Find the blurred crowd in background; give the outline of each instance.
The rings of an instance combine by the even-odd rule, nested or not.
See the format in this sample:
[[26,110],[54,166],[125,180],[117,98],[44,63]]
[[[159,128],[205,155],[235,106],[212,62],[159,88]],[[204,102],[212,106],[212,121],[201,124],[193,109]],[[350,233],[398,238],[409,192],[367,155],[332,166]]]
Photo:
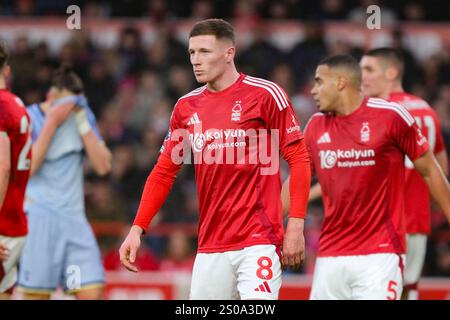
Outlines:
[[[307,19],[304,38],[286,52],[266,40],[263,33],[255,30],[251,44],[237,52],[238,71],[277,82],[289,95],[303,127],[317,108],[309,93],[313,83],[313,73],[318,62],[327,55],[349,53],[359,59],[365,50],[342,41],[326,43],[323,36],[323,20],[365,18],[367,5],[377,3],[383,5],[380,1],[296,0],[274,1],[256,0],[252,1],[230,0],[217,1],[197,0],[180,1],[162,0],[144,1],[130,0],[116,1],[112,4],[106,1],[93,1],[7,0],[0,3],[0,16],[62,15],[71,3],[79,4],[84,15],[95,17],[150,17],[157,28],[157,40],[150,45],[144,45],[140,31],[131,24],[121,29],[118,44],[115,48],[103,48],[92,42],[88,31],[73,31],[72,38],[55,54],[50,52],[47,42],[33,43],[25,34],[8,44],[13,72],[12,91],[23,99],[26,105],[44,100],[53,71],[62,64],[71,65],[84,81],[86,95],[97,118],[98,125],[105,141],[113,153],[113,168],[111,174],[102,178],[96,177],[86,163],[86,202],[87,216],[94,225],[103,222],[115,222],[125,228],[98,233],[98,238],[104,257],[106,270],[120,270],[117,249],[135,215],[146,178],[156,162],[168,125],[173,106],[178,98],[199,86],[195,81],[189,61],[185,42],[180,42],[174,35],[167,19],[188,17],[195,20],[217,16],[235,19]],[[143,270],[191,270],[196,247],[196,228],[198,220],[198,208],[193,165],[185,165],[179,174],[170,194],[151,226],[172,225],[168,232],[146,235],[145,249],[140,251],[137,264]],[[448,151],[450,146],[450,47],[421,61],[417,61],[413,52],[403,46],[401,29],[392,33],[393,45],[403,52],[406,59],[405,89],[424,98],[432,104],[440,118]],[[425,276],[450,276],[450,252],[447,222],[437,207],[432,216],[433,233],[430,238],[424,272]],[[383,19],[393,22],[401,20],[448,20],[450,5],[448,1],[432,0],[433,6],[415,1],[397,1],[395,6],[383,7]],[[318,201],[310,206],[306,223],[307,262],[300,272],[311,274],[318,243],[323,214],[322,202]],[[287,176],[287,165],[282,165],[282,178]]]
[[102,0],[2,0],[0,7],[0,15],[23,16],[38,16],[63,15],[69,5],[75,4],[80,6],[85,14],[91,17],[148,17],[157,21],[173,18],[186,18],[201,19],[219,16],[226,18],[261,19],[278,19],[282,20],[291,19],[331,20],[356,20],[365,19],[367,6],[376,5],[381,7],[384,13],[384,22],[407,21],[447,21],[450,9],[450,3],[446,0],[398,0],[394,1],[370,0],[281,0],[274,1],[268,0],[133,0],[112,1]]

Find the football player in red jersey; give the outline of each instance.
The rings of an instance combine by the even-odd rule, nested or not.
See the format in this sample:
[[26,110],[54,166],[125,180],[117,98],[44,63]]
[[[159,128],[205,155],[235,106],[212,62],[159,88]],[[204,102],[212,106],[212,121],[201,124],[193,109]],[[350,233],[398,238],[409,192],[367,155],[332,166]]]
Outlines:
[[[198,250],[193,270],[190,299],[277,299],[281,283],[282,266],[298,268],[302,261],[304,248],[303,228],[310,181],[309,158],[296,116],[286,93],[275,83],[239,73],[234,65],[235,41],[233,27],[222,19],[209,19],[197,23],[190,32],[189,43],[190,60],[197,81],[206,84],[180,98],[175,106],[171,117],[169,130],[156,165],[147,180],[134,224],[120,249],[121,262],[131,271],[138,271],[133,264],[140,244],[140,236],[146,231],[151,220],[163,203],[181,166],[178,157],[187,155],[190,151],[180,152],[180,136],[190,137],[183,141],[190,143],[193,152],[199,203],[199,221]],[[292,177],[296,176],[291,186],[291,208],[286,234],[283,229],[280,191],[281,185],[278,163],[280,152],[289,164]],[[260,153],[255,157],[254,142],[271,140],[270,150],[274,155],[269,162],[263,161]]]
[[406,251],[404,204],[404,156],[408,156],[421,176],[426,180],[432,194],[450,220],[450,187],[427,142],[410,113],[402,105],[375,98],[364,98],[361,92],[361,70],[357,61],[349,55],[337,55],[323,60],[316,69],[315,84],[311,92],[321,111],[311,118],[305,130],[305,141],[310,152],[312,164],[321,186],[325,212],[325,218],[321,233],[319,252],[314,273],[311,299],[399,299],[402,291],[402,279],[403,257]]
[[[362,88],[364,96],[380,98],[398,103],[407,109],[415,119],[422,132],[428,140],[431,150],[446,176],[448,173],[448,161],[440,124],[437,114],[426,101],[421,98],[405,92],[402,85],[402,79],[405,66],[401,53],[392,48],[376,48],[368,52],[362,57],[360,64],[362,71]],[[405,161],[406,177],[405,202],[405,212],[407,239],[407,248],[404,279],[404,286],[402,298],[414,300],[418,298],[417,286],[422,270],[425,258],[427,240],[427,236],[430,232],[430,197],[426,182],[415,169],[410,160],[407,157]]]
[[4,48],[0,45],[0,298],[9,299],[17,279],[17,264],[24,245],[27,232],[27,220],[23,209],[24,195],[30,171],[31,151],[30,120],[24,105],[21,100],[7,89],[7,80],[10,74],[10,67],[8,63],[8,56]]

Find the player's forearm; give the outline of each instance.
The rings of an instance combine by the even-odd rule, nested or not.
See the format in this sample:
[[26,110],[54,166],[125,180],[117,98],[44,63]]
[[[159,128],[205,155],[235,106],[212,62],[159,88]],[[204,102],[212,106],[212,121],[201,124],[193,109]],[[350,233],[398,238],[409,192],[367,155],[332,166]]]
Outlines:
[[45,158],[47,152],[57,128],[56,125],[46,121],[35,143],[33,144],[32,149],[31,166],[30,175],[32,176],[38,171],[42,164]]
[[446,152],[445,148],[444,150],[435,155],[437,161],[443,172],[446,177],[447,177],[449,172],[448,163],[448,158]]
[[99,175],[105,175],[111,171],[111,165],[112,157],[111,153],[104,143],[103,141],[98,140],[93,131],[89,130],[88,132],[81,136],[84,144],[87,155],[95,171]]
[[162,206],[170,191],[175,180],[177,173],[181,167],[181,165],[175,165],[170,158],[164,155],[160,155],[156,164],[152,171],[148,177],[143,191],[140,203],[133,225],[140,227],[145,233],[153,218]]
[[290,176],[288,176],[288,177],[285,181],[282,186],[281,197],[282,204],[283,216],[284,216],[288,215],[290,206],[290,199],[289,186]]
[[305,218],[309,193],[310,189],[311,177],[310,159],[303,140],[299,140],[287,146],[282,150],[283,156],[288,163],[290,168],[289,191],[289,217],[301,218]]
[[440,168],[436,166],[430,170],[428,175],[424,177],[429,187],[431,194],[433,198],[439,205],[443,211],[447,218],[450,224],[450,185]]

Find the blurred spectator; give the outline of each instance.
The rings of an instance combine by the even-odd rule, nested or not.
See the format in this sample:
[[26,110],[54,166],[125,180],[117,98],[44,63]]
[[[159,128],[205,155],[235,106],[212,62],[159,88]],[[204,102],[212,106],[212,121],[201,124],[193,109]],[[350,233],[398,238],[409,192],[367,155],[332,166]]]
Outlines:
[[192,69],[188,67],[180,66],[175,65],[168,68],[168,76],[166,89],[166,93],[167,97],[169,97],[173,104],[182,96],[191,91],[195,88]]
[[87,183],[85,192],[86,200],[86,215],[90,221],[115,221],[124,222],[126,213],[128,209],[126,203],[123,198],[121,193],[115,191],[112,187],[111,183],[106,178],[100,177],[102,178],[90,178]]
[[122,213],[123,218],[126,214],[126,219],[130,224],[134,219],[134,215],[138,207],[142,191],[147,175],[147,170],[141,170],[138,165],[136,158],[136,152],[133,150],[136,148],[129,144],[119,144],[113,150],[113,155],[111,175],[111,184],[116,194],[123,198],[127,206]]
[[168,9],[166,0],[147,0],[147,12],[146,16],[149,16],[154,22],[158,22],[162,21],[167,18],[170,18],[171,14]]
[[136,28],[130,26],[123,29],[120,35],[119,45],[118,50],[119,58],[119,66],[117,66],[117,71],[116,76],[121,77],[124,75],[136,75],[142,66],[144,61],[144,54],[140,31]]
[[418,21],[425,20],[426,16],[426,13],[422,4],[417,1],[412,1],[414,2],[409,2],[405,4],[403,11],[403,17],[405,20],[414,21]]
[[12,50],[12,54],[10,55],[9,62],[11,66],[13,74],[13,81],[12,90],[16,92],[23,95],[25,90],[32,86],[32,76],[34,73],[34,69],[35,65],[33,61],[33,54],[31,46],[29,40],[26,36],[21,36],[16,38],[14,42],[14,46]]
[[257,5],[256,7],[257,0],[236,0],[233,10],[233,17],[238,21],[252,25],[259,22],[261,18],[261,14],[258,10]]
[[213,4],[211,0],[196,0],[193,4],[192,9],[192,13],[191,18],[197,21],[215,17],[215,13]]
[[313,23],[311,22],[304,25],[304,39],[294,45],[290,52],[289,52],[287,60],[293,69],[296,76],[297,85],[304,85],[307,77],[314,73],[314,71],[319,61],[323,59],[327,54],[327,48],[324,39],[324,31],[322,23]]
[[284,61],[282,53],[279,49],[269,42],[268,38],[269,30],[266,24],[258,23],[254,25],[252,36],[252,43],[245,50],[238,54],[237,62],[243,72],[256,77],[268,78],[275,65]]
[[324,20],[341,20],[345,18],[346,9],[345,4],[343,0],[322,0],[320,1],[321,5],[320,9],[320,13],[317,14],[319,19]]
[[297,89],[294,76],[293,71],[286,62],[275,66],[269,78],[271,82],[272,81],[276,83],[291,97],[296,93]]
[[96,58],[89,65],[85,82],[84,81],[85,89],[85,93],[89,101],[91,107],[95,115],[99,117],[102,111],[106,106],[106,105],[113,97],[115,93],[116,88],[116,84],[113,78],[107,69],[104,61],[100,58]]
[[[140,76],[138,85],[136,89],[132,91],[135,99],[133,99],[134,105],[131,109],[127,118],[127,126],[131,126],[135,130],[142,132],[145,127],[150,123],[150,119],[155,109],[156,104],[163,99],[163,84],[157,73],[151,70],[147,70],[142,72],[141,76]],[[168,129],[166,122],[164,130]]]
[[15,6],[14,11],[14,15],[21,16],[32,16],[35,12],[35,5],[33,0],[16,0],[15,2],[14,0]]

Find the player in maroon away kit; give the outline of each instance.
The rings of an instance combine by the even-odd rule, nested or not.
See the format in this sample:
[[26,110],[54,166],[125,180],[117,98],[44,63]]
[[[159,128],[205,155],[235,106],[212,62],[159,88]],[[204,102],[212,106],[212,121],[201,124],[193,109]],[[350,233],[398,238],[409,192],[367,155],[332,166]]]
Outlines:
[[[194,264],[190,295],[190,299],[277,299],[281,283],[282,267],[298,268],[303,258],[304,244],[303,229],[310,179],[309,158],[296,116],[286,93],[275,83],[238,73],[234,64],[235,50],[234,30],[230,24],[220,19],[210,19],[197,23],[190,32],[189,43],[190,59],[197,82],[207,84],[180,98],[174,108],[170,123],[170,129],[157,163],[148,178],[134,224],[120,249],[121,262],[130,270],[137,271],[133,264],[141,235],[163,203],[181,166],[175,159],[179,156],[177,136],[183,131],[189,138],[194,156],[200,213],[197,256]],[[279,158],[280,152],[289,164],[292,176],[296,176],[291,187],[291,210],[286,232],[283,238],[283,229],[280,190],[281,186],[279,167],[269,169]],[[275,156],[269,163],[255,156],[255,141],[273,140],[277,146],[270,149]],[[211,161],[210,157],[226,159],[226,163]]]
[[[448,161],[440,124],[437,114],[422,98],[403,92],[402,79],[405,66],[402,54],[392,48],[378,48],[369,51],[362,58],[360,64],[362,71],[362,88],[364,96],[380,98],[400,104],[408,110],[415,119],[416,123],[429,142],[430,148],[446,176],[448,172]],[[427,184],[418,172],[414,170],[414,166],[410,159],[406,158],[405,163],[406,174],[405,207],[405,212],[407,239],[407,246],[404,279],[403,298],[413,300],[418,299],[417,287],[425,259],[427,236],[430,232],[430,197]]]

